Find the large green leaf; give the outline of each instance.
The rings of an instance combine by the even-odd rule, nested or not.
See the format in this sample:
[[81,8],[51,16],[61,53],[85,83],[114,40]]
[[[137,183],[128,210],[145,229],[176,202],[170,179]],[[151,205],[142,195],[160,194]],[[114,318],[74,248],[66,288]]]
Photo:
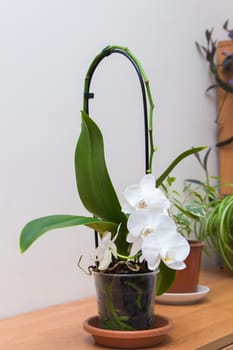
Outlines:
[[105,160],[103,137],[99,128],[95,122],[84,112],[82,112],[82,127],[75,153],[75,167],[77,186],[80,198],[85,208],[96,217],[103,218],[101,219],[121,224],[120,231],[116,241],[119,253],[123,254],[127,254],[129,245],[126,240],[127,232],[126,224],[127,220],[126,216],[122,213],[120,204],[116,193],[109,176]]
[[87,226],[101,233],[105,231],[116,232],[118,226],[116,223],[104,221],[99,219],[81,216],[67,215],[53,215],[36,219],[26,224],[22,231],[20,235],[20,248],[22,253],[27,250],[35,240],[36,240],[42,235],[48,231],[56,229],[74,226],[83,225]]
[[156,295],[158,295],[158,296],[166,292],[171,286],[175,279],[176,274],[176,270],[170,269],[161,261],[159,268],[159,273],[157,278],[156,287]]
[[105,162],[103,138],[100,130],[94,121],[84,112],[82,112],[82,127],[75,153],[75,166],[77,186],[80,198],[83,204],[87,209],[90,212],[95,216],[107,220],[120,223],[126,221],[125,215],[121,211],[121,207],[111,181]]
[[202,146],[200,147],[192,148],[183,152],[177,157],[175,159],[169,166],[161,175],[156,181],[156,186],[159,187],[167,177],[170,173],[182,160],[190,155],[198,152],[201,151],[206,148],[206,146]]

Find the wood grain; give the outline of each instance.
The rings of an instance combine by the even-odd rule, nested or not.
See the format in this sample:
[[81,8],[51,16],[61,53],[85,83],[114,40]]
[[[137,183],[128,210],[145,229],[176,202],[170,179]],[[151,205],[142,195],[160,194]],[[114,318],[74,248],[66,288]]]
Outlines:
[[[173,329],[160,345],[154,347],[154,349],[191,350],[197,349],[202,350],[214,350],[230,344],[230,337],[233,338],[233,277],[222,270],[215,270],[213,271],[203,271],[201,275],[200,283],[208,286],[211,290],[204,300],[196,304],[179,306],[177,305],[165,305],[155,304],[155,312],[168,317],[173,320]],[[82,327],[83,320],[88,317],[96,314],[96,302],[94,297],[74,302],[55,306],[0,321],[0,350],[87,350],[91,349],[106,350],[106,348],[94,345],[92,338],[89,334],[85,333]],[[219,338],[226,337],[228,343],[219,343]],[[212,341],[211,349],[202,347]]]
[[[227,93],[221,88],[217,88],[219,120],[218,118],[218,142],[223,141],[233,136],[233,93]],[[233,143],[218,148],[219,168],[219,175],[222,183],[226,183],[233,182]],[[217,49],[217,60],[218,64],[221,64],[226,56],[223,55],[224,50],[226,52],[233,53],[233,40],[226,40],[224,41],[219,41]],[[221,194],[224,195],[228,194],[233,193],[233,186],[225,186],[221,188]],[[220,67],[219,66],[218,73],[222,80],[225,80],[224,76]],[[233,76],[229,77],[233,79]]]

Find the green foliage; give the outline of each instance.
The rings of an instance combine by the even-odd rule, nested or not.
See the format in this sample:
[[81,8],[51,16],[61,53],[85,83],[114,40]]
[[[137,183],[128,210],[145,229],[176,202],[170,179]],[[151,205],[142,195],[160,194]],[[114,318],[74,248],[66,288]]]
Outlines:
[[170,214],[173,218],[177,226],[178,230],[181,234],[187,238],[189,238],[190,234],[194,232],[196,239],[200,240],[199,235],[198,229],[200,222],[205,216],[209,208],[209,200],[207,195],[203,186],[194,182],[193,183],[185,181],[183,188],[181,192],[179,192],[173,188],[174,182],[170,186],[169,181],[169,177],[163,187],[168,197],[171,202]]
[[171,286],[175,279],[176,273],[176,271],[168,268],[163,262],[161,262],[159,268],[160,272],[158,275],[156,285],[156,295],[158,295],[158,296],[162,294],[168,290]]
[[[198,151],[194,155],[204,172],[205,176],[205,182],[194,179],[186,179],[181,193],[174,189],[175,178],[173,177],[171,182],[170,177],[167,177],[163,187],[172,204],[170,211],[170,213],[177,225],[179,232],[184,236],[189,237],[191,233],[195,234],[197,240],[200,240],[200,235],[199,230],[201,221],[205,218],[211,207],[218,196],[218,184],[212,186],[210,183],[211,178],[209,177],[207,163],[210,152],[210,148],[208,148],[202,160]],[[212,179],[216,181],[216,177]]]
[[207,234],[209,239],[209,243],[213,246],[222,259],[223,262],[229,270],[233,272],[233,195],[228,195],[223,198],[216,200],[210,211],[209,211],[204,220],[202,220],[200,227],[200,238],[204,238]]
[[166,180],[173,169],[184,159],[189,156],[206,148],[205,146],[201,146],[201,147],[192,148],[183,152],[178,156],[175,159],[160,176],[157,178],[156,183],[156,187],[158,187],[162,185],[165,180]]
[[170,214],[173,218],[177,226],[180,233],[188,238],[193,232],[197,240],[203,240],[207,242],[207,245],[215,249],[215,250],[229,270],[233,272],[233,195],[228,195],[222,198],[219,193],[219,177],[210,177],[208,173],[208,169],[207,165],[210,149],[208,149],[202,160],[197,152],[195,155],[205,174],[205,180],[201,181],[194,179],[186,179],[181,193],[174,189],[175,177],[167,178],[163,187],[172,204]]
[[77,187],[81,201],[88,211],[95,216],[104,219],[102,220],[112,221],[120,225],[120,231],[116,243],[120,254],[128,254],[128,244],[126,240],[127,231],[126,224],[127,220],[126,216],[122,213],[120,204],[108,172],[105,160],[103,136],[97,124],[84,112],[82,112],[82,127],[76,148],[75,155],[75,167]]
[[91,228],[96,230],[101,233],[106,232],[104,231],[116,232],[117,224],[112,222],[108,222],[100,219],[81,216],[67,215],[52,215],[54,216],[49,216],[36,219],[26,224],[21,232],[20,239],[20,248],[21,252],[26,251],[32,244],[35,241],[42,235],[48,231],[56,229],[75,226],[84,225]]
[[[205,31],[206,46],[195,43],[200,54],[204,53],[204,56],[209,65],[210,70],[215,80],[216,84],[210,86],[207,90],[208,91],[213,88],[219,87],[228,93],[233,93],[233,86],[231,80],[229,77],[229,69],[232,73],[232,63],[233,57],[231,53],[225,52],[223,53],[225,57],[221,65],[217,65],[216,59],[217,45],[217,41],[213,37],[213,29],[209,30]],[[229,38],[233,39],[232,35],[233,31],[228,29],[228,20],[223,24],[223,28],[228,34]],[[219,71],[218,67],[221,67],[221,72],[223,73],[223,77],[220,78]]]
[[124,215],[121,211],[121,207],[109,176],[105,161],[103,138],[100,130],[94,121],[84,112],[82,112],[82,127],[75,153],[75,163],[76,179],[79,195],[83,204],[90,213],[97,217],[119,223],[122,221]]

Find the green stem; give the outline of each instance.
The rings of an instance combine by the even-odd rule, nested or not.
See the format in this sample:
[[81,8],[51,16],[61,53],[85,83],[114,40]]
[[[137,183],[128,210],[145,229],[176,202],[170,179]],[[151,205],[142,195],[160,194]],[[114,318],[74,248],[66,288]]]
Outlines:
[[136,258],[140,256],[140,253],[135,254],[137,255],[128,256],[117,253],[117,255],[118,257],[123,259],[126,260],[131,259],[135,260]]
[[153,136],[153,113],[155,105],[154,104],[152,94],[151,92],[149,80],[140,62],[133,54],[128,48],[123,48],[119,46],[115,48],[120,48],[126,51],[131,58],[133,59],[141,73],[143,78],[146,90],[147,97],[149,105],[149,119],[148,123],[149,135],[149,168],[147,169],[147,173],[152,173],[152,165],[153,157],[155,150]]
[[132,60],[137,67],[141,74],[144,82],[146,94],[147,96],[147,100],[149,104],[149,113],[148,128],[149,136],[148,134],[149,140],[149,165],[147,169],[146,168],[146,173],[152,173],[152,163],[153,157],[155,150],[153,138],[153,116],[154,104],[148,78],[140,62],[134,54],[126,47],[115,45],[112,46],[108,46],[97,55],[92,62],[87,72],[84,83],[84,91],[83,110],[88,114],[88,96],[87,96],[89,89],[90,82],[93,72],[101,60],[111,54],[112,50],[116,49],[126,53]]
[[149,81],[148,79],[146,82],[145,80],[145,84],[147,95],[150,108],[149,113],[149,135],[150,149],[149,162],[149,166],[148,173],[151,173],[152,171],[152,167],[153,157],[155,150],[153,138],[153,113],[155,105],[154,104],[150,88]]

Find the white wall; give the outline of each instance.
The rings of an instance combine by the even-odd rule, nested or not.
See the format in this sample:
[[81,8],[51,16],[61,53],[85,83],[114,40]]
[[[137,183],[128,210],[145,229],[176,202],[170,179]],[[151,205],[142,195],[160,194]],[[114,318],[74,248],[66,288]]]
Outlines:
[[[216,136],[215,115],[215,99],[206,98],[204,91],[209,83],[207,66],[197,53],[194,41],[204,42],[204,30],[215,25],[218,39],[226,38],[221,26],[233,9],[233,3],[227,0],[145,0],[98,1],[62,0],[3,0],[0,4],[0,160],[1,166],[0,197],[1,226],[0,241],[0,317],[5,317],[53,304],[81,298],[94,293],[92,279],[76,268],[76,263],[80,255],[84,255],[83,265],[88,266],[93,244],[93,232],[83,228],[56,231],[46,235],[33,245],[29,251],[21,256],[18,246],[19,233],[24,224],[35,217],[58,213],[86,214],[77,196],[73,165],[74,148],[80,131],[80,117],[79,112],[82,107],[82,92],[84,75],[93,57],[108,44],[118,44],[128,46],[140,59],[149,75],[153,94],[156,101],[155,134],[159,149],[154,164],[154,171],[157,176],[179,152],[194,145],[214,145]],[[94,117],[102,127],[106,143],[106,155],[115,186],[120,194],[126,185],[137,181],[144,171],[143,156],[141,99],[135,74],[129,64],[121,57],[112,55],[97,71],[93,85],[96,96],[91,109]],[[175,170],[180,182],[186,177],[201,177],[200,169],[192,157]],[[210,171],[216,175],[217,169],[216,153],[214,149],[210,163]]]

